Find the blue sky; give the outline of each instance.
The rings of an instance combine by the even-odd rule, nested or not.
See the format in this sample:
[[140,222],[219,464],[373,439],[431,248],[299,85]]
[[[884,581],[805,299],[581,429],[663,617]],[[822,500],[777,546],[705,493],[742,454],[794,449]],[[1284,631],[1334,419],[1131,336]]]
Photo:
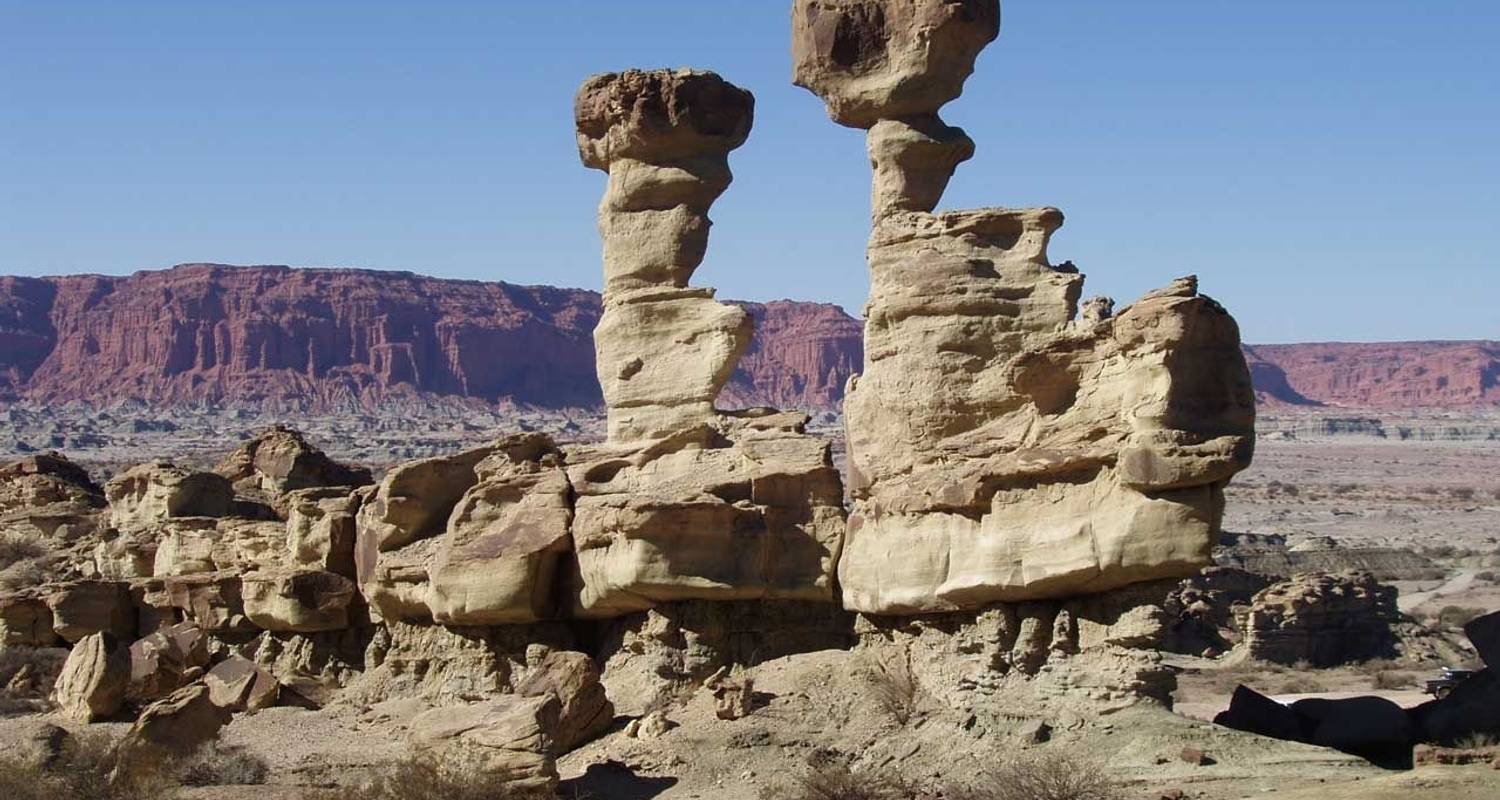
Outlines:
[[[572,137],[571,95],[587,74],[638,65],[712,68],[758,96],[752,140],[731,158],[738,180],[717,205],[709,258],[694,280],[734,299],[826,299],[858,312],[868,285],[862,256],[868,223],[868,174],[861,133],[831,124],[817,98],[791,85],[786,0],[311,2],[0,0],[0,274],[123,273],[191,261],[370,267],[466,278],[598,287],[601,281],[594,213],[605,177],[579,165]],[[949,188],[944,207],[1058,205],[1069,216],[1052,249],[1053,261],[1074,260],[1089,277],[1088,291],[1126,301],[1181,274],[1198,273],[1204,290],[1232,308],[1249,342],[1498,337],[1500,274],[1500,4],[1490,0],[1268,0],[1161,0],[1133,3],[1072,0],[1008,0],[1001,39],[983,55],[964,95],[943,113],[980,144]]]

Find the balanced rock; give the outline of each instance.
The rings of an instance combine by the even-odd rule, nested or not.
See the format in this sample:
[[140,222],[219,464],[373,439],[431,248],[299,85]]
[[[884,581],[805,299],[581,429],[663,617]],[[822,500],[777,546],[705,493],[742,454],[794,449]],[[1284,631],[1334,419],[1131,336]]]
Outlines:
[[1320,668],[1395,655],[1395,638],[1392,628],[1400,619],[1394,587],[1382,585],[1366,572],[1310,573],[1273,585],[1256,594],[1250,605],[1240,609],[1238,624],[1243,637],[1242,647],[1249,658],[1289,665],[1304,661]]
[[715,409],[716,399],[751,339],[751,318],[740,308],[715,302],[712,291],[687,285],[707,250],[710,205],[731,183],[727,154],[747,140],[753,117],[754,97],[713,74],[686,70],[606,74],[586,81],[575,103],[579,149],[584,165],[610,173],[598,216],[604,244],[605,310],[595,334],[599,378],[608,408],[608,442],[568,451],[568,476],[574,492],[573,545],[577,553],[576,612],[585,616],[614,616],[677,599],[829,599],[843,521],[841,486],[826,443],[803,435],[805,416],[764,411],[728,414]]
[[94,633],[79,640],[69,654],[55,685],[54,698],[62,713],[69,718],[86,723],[109,717],[119,711],[125,699],[131,678],[131,659],[129,650],[111,633]]
[[1187,576],[1208,563],[1224,504],[1222,486],[1249,463],[1253,442],[1253,395],[1234,320],[1186,277],[1112,316],[1106,301],[1079,312],[1083,275],[1048,261],[1047,244],[1064,219],[1056,208],[933,212],[955,166],[972,155],[972,141],[937,117],[941,106],[958,95],[978,52],[999,32],[997,0],[796,0],[793,5],[796,81],[823,97],[835,121],[867,129],[874,173],[874,228],[868,250],[872,292],[866,307],[864,370],[850,381],[844,408],[853,503],[838,572],[846,608],[871,613],[927,613],[1104,591],[1138,582]]
[[179,517],[223,517],[229,514],[233,500],[233,491],[228,480],[212,472],[200,472],[159,461],[134,467],[107,482],[105,492],[110,508],[111,524],[122,529],[146,527],[163,520]]
[[609,440],[627,441],[657,438],[714,419],[714,402],[751,338],[751,320],[741,308],[715,302],[712,290],[688,287],[688,281],[706,253],[709,229],[708,208],[732,181],[727,154],[745,142],[752,124],[754,97],[710,72],[632,71],[591,77],[578,92],[574,108],[580,154],[584,165],[609,172],[609,186],[599,210],[599,227],[604,244],[605,310],[595,334],[597,368],[608,411]]
[[282,495],[295,490],[319,487],[356,487],[371,483],[371,475],[368,469],[347,467],[334,461],[310,443],[297,431],[279,425],[266,430],[228,455],[215,467],[215,471],[230,481],[236,490],[253,495],[260,494],[279,501]]

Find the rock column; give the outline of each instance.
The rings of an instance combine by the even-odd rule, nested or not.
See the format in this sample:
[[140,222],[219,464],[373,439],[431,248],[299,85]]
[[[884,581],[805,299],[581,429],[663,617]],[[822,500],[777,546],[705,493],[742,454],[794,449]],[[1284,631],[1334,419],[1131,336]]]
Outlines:
[[608,410],[608,435],[612,444],[657,439],[710,423],[715,418],[714,401],[751,339],[751,319],[742,309],[715,302],[713,289],[689,287],[688,282],[705,255],[710,226],[707,210],[732,181],[727,154],[747,140],[753,117],[753,95],[706,71],[629,71],[592,77],[579,91],[575,107],[579,150],[585,165],[609,172],[609,183],[599,210],[599,228],[604,242],[605,310],[595,336],[598,372]]
[[1139,581],[1190,574],[1207,561],[1222,509],[1222,485],[1249,462],[1254,403],[1234,321],[1217,304],[1197,294],[1196,280],[1182,279],[1112,317],[1108,301],[1094,301],[1079,315],[1083,276],[1069,264],[1052,266],[1047,245],[1064,218],[1056,208],[934,211],[957,165],[974,155],[970,137],[940,120],[939,109],[959,95],[980,51],[1000,33],[999,0],[793,0],[794,81],[822,97],[834,122],[865,130],[874,175],[864,370],[849,383],[844,406],[853,501],[838,573],[846,608],[875,614],[935,612],[1103,591]]

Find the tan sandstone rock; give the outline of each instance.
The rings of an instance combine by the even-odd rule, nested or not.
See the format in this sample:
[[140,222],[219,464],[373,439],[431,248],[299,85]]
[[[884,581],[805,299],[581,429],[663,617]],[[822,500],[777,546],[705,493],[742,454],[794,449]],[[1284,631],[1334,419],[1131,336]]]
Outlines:
[[608,171],[610,178],[598,215],[604,243],[605,312],[595,333],[599,377],[609,409],[608,443],[569,450],[568,477],[577,496],[572,529],[579,573],[573,577],[578,614],[609,617],[677,599],[828,599],[841,535],[843,494],[826,443],[802,435],[805,416],[770,412],[724,414],[713,403],[751,339],[751,321],[741,309],[714,302],[712,291],[687,285],[707,249],[709,206],[731,183],[727,154],[745,142],[753,119],[753,96],[713,74],[683,70],[610,74],[593,77],[580,89],[575,106],[580,155],[586,166]]
[[87,471],[55,452],[32,456],[0,467],[0,529],[9,533],[63,541],[70,541],[95,529],[105,503],[103,491],[92,480]]
[[163,520],[179,517],[223,517],[229,514],[233,498],[233,491],[228,480],[214,473],[194,471],[165,462],[155,462],[134,467],[114,478],[104,488],[109,503],[111,524],[122,529],[146,527]]
[[1108,300],[1079,311],[1083,275],[1048,261],[1047,244],[1064,219],[1054,208],[933,212],[954,167],[972,154],[972,142],[937,118],[940,107],[958,95],[979,50],[999,32],[997,0],[796,0],[793,7],[796,81],[824,98],[835,121],[866,129],[874,173],[874,229],[868,246],[872,293],[866,308],[865,369],[849,383],[844,408],[853,503],[838,573],[846,608],[873,613],[925,613],[1104,591],[1142,581],[1186,576],[1205,564],[1222,515],[1224,483],[1249,463],[1253,442],[1253,398],[1234,320],[1188,277],[1111,316]]
[[496,442],[493,453],[474,467],[480,480],[464,494],[453,510],[429,571],[431,589],[430,606],[435,620],[445,625],[488,625],[535,621],[555,614],[555,581],[562,555],[573,552],[570,525],[572,521],[571,492],[561,453],[547,436],[524,433]]
[[249,494],[266,496],[281,506],[281,496],[291,491],[319,487],[358,487],[372,482],[368,469],[347,467],[334,461],[310,443],[297,431],[278,425],[266,430],[225,457],[214,469],[230,481],[236,490]]
[[601,681],[600,669],[593,659],[581,652],[559,651],[537,645],[528,650],[528,668],[525,676],[516,687],[517,693],[524,697],[554,696],[560,703],[557,728],[554,734],[554,752],[559,755],[568,752],[602,734],[613,720],[614,708]]
[[75,720],[86,723],[109,717],[119,711],[124,701],[131,678],[131,661],[129,649],[110,633],[94,633],[77,641],[65,662],[54,689],[54,699],[63,715]]
[[136,620],[128,586],[122,583],[103,581],[79,581],[49,586],[45,590],[45,601],[52,614],[54,631],[66,641],[74,643],[91,634],[107,632],[127,642],[135,638]]
[[351,578],[355,576],[354,551],[357,532],[357,517],[361,495],[342,488],[325,487],[293,491],[286,495],[287,519],[287,547],[293,560],[301,565],[319,568]]
[[43,596],[35,590],[0,595],[0,646],[48,647],[60,643],[60,638],[55,631],[52,612]]
[[255,711],[274,706],[279,696],[279,684],[269,673],[254,662],[239,656],[233,656],[213,666],[204,676],[204,682],[209,690],[210,699],[214,705],[232,712],[245,711]]
[[507,696],[487,703],[434,709],[417,716],[410,724],[412,746],[418,750],[431,752],[441,758],[457,760],[500,778],[516,789],[552,791],[558,780],[554,752],[560,703],[556,697],[549,694],[536,697]]
[[182,688],[146,707],[128,732],[122,745],[122,752],[144,754],[139,757],[150,757],[154,753],[187,753],[215,739],[221,728],[230,721],[230,712],[212,702],[209,688],[202,681]]
[[337,574],[316,570],[267,570],[248,573],[243,577],[241,591],[245,614],[254,625],[267,631],[306,633],[340,630],[349,626],[349,606],[355,594],[355,586],[351,580]]
[[130,645],[130,684],[127,697],[135,702],[150,702],[161,698],[202,676],[209,663],[209,642],[204,632],[195,623],[185,622],[165,628],[140,639]]
[[1245,657],[1288,665],[1306,661],[1317,668],[1395,656],[1395,635],[1392,626],[1400,621],[1396,588],[1380,584],[1369,572],[1336,573],[1311,573],[1275,584],[1257,593],[1248,606],[1239,608],[1237,623],[1243,637],[1238,653]]

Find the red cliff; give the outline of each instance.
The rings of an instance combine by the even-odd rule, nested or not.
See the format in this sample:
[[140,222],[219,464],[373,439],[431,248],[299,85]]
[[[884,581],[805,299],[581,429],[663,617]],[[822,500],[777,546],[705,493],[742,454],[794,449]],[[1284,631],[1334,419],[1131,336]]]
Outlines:
[[[593,367],[592,331],[600,315],[600,295],[590,291],[430,278],[407,273],[338,269],[303,269],[195,264],[123,277],[0,278],[0,395],[42,401],[137,399],[153,403],[271,403],[309,408],[370,407],[393,395],[425,394],[550,407],[588,407],[602,402]],[[744,305],[760,323],[757,338],[728,391],[727,403],[815,408],[835,407],[845,380],[860,360],[859,324],[834,306],[785,302]]]

